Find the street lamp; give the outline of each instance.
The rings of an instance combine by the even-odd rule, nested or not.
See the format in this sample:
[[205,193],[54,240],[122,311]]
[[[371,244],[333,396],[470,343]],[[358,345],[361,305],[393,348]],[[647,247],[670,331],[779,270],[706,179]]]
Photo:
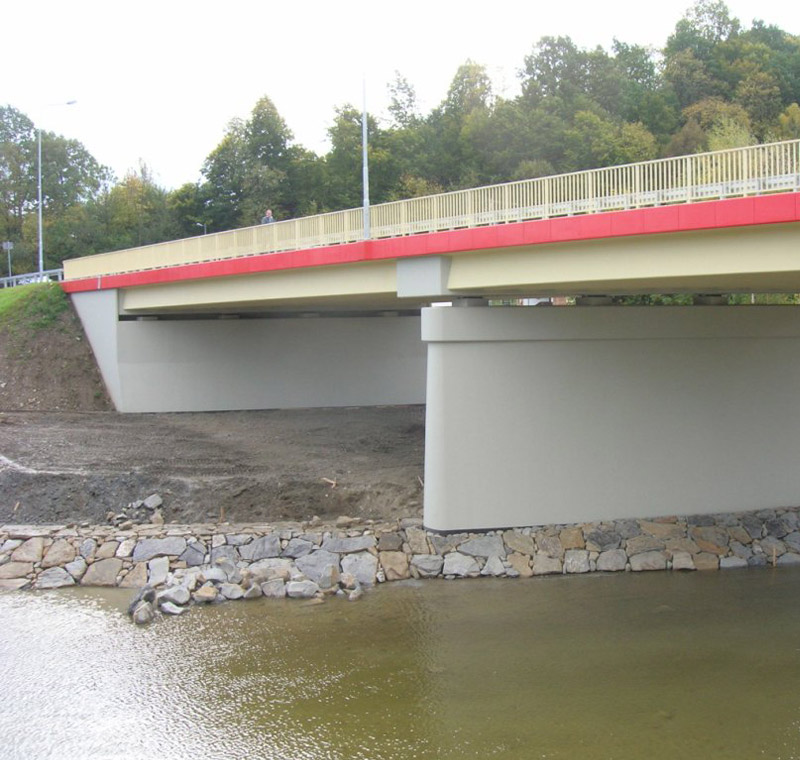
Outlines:
[[11,258],[11,252],[13,249],[13,242],[9,241],[3,241],[2,244],[2,249],[7,252],[8,260],[8,273],[9,279],[12,275]]
[[206,235],[207,233],[206,223],[200,222],[196,222],[195,225],[203,228],[203,234]]
[[[42,131],[40,126],[37,130],[38,156],[37,185],[38,189],[38,271],[41,280],[44,269],[43,240],[42,203]],[[61,104],[52,104],[55,105],[72,105],[76,103],[76,100],[71,100]]]

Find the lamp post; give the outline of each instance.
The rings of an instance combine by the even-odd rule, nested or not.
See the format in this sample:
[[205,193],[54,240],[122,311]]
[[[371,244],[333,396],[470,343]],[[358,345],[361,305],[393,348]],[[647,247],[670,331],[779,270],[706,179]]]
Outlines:
[[362,136],[362,173],[363,195],[363,206],[364,240],[370,239],[370,216],[369,193],[368,149],[368,121],[366,101],[366,77],[364,77],[363,82]]
[[12,275],[11,258],[11,252],[13,249],[13,242],[9,241],[3,241],[2,244],[2,249],[7,252],[8,260],[8,273],[9,279]]
[[[38,158],[37,167],[38,211],[38,271],[41,280],[44,269],[43,227],[42,212],[42,132],[41,127],[37,127],[37,146]],[[54,105],[72,105],[76,103],[76,100],[71,100],[61,104],[51,104]]]
[[207,230],[206,223],[202,222],[196,222],[195,225],[203,228],[203,235],[207,235]]

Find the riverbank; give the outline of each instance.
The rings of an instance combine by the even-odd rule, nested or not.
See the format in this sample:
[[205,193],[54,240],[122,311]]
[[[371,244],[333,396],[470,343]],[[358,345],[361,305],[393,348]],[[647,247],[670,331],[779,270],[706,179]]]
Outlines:
[[77,585],[156,589],[161,610],[178,614],[190,604],[263,597],[321,599],[334,593],[356,598],[366,589],[381,583],[407,579],[499,577],[515,578],[600,572],[697,571],[800,565],[800,508],[639,520],[630,519],[575,525],[552,525],[479,533],[437,534],[425,530],[419,517],[379,522],[341,516],[330,524],[317,519],[301,523],[245,523],[159,524],[157,494],[142,508],[156,514],[156,522],[136,524],[131,521],[118,525],[3,525],[0,529],[0,589],[46,589]]

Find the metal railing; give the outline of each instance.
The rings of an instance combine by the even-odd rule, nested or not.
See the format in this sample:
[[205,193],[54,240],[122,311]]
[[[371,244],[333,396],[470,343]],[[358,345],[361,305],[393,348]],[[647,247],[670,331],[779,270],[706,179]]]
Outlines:
[[0,277],[0,288],[5,288],[36,283],[54,281],[59,282],[64,279],[64,269],[55,269],[53,270],[47,270],[41,273],[37,272],[8,276],[4,277]]
[[[800,190],[800,139],[550,176],[375,205],[370,209],[371,237],[375,239],[530,220],[631,209]],[[66,279],[150,269],[362,241],[364,235],[363,212],[359,208],[229,231],[65,261]]]

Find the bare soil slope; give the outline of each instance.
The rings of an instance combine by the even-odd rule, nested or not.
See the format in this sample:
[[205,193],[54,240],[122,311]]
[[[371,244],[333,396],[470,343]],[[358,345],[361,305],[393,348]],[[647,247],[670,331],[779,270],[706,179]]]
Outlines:
[[47,325],[35,327],[31,321],[0,322],[0,522],[104,521],[107,511],[118,512],[129,503],[157,492],[164,498],[164,517],[169,521],[191,522],[223,518],[235,522],[331,517],[341,514],[379,519],[420,514],[423,466],[424,410],[422,406],[135,415],[120,415],[113,412],[79,321],[69,306]]

